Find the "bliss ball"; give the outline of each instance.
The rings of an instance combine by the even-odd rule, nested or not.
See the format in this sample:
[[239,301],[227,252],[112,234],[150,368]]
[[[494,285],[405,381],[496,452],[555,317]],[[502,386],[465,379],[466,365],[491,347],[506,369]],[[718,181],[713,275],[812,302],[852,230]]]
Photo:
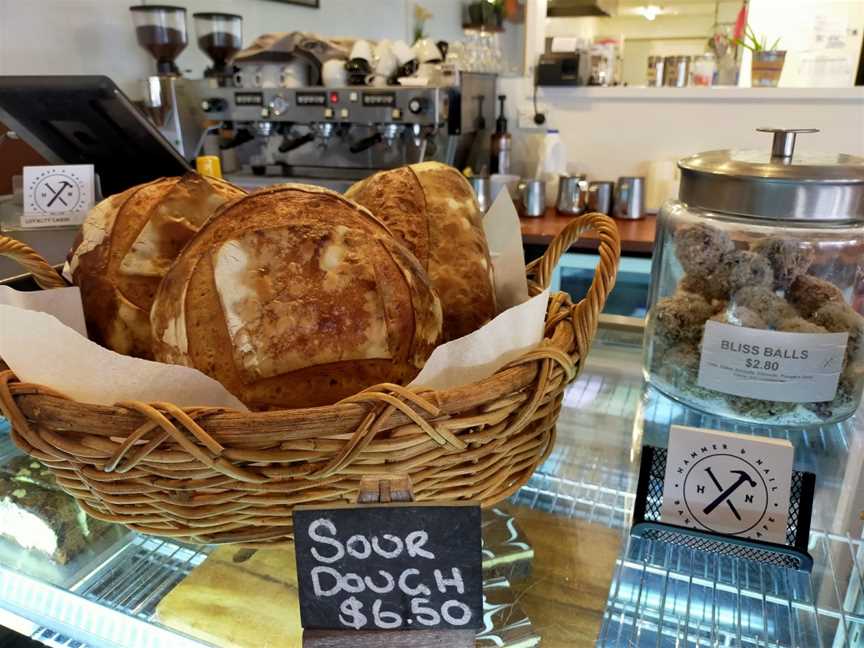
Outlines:
[[741,250],[737,250],[725,254],[716,270],[709,276],[709,280],[726,290],[731,294],[743,288],[756,286],[769,287],[773,284],[773,271],[767,259],[753,252]]
[[678,285],[678,290],[689,293],[699,295],[709,300],[724,300],[728,297],[728,293],[719,285],[715,282],[711,282],[708,277],[686,274],[681,280]]
[[842,376],[842,380],[848,380],[855,384],[864,378],[864,363],[851,361],[847,363],[843,371]]
[[661,353],[655,354],[652,364],[652,370],[656,376],[670,387],[690,396],[702,399],[713,399],[717,395],[714,391],[698,386],[698,378],[700,363],[700,351],[698,345],[690,342],[682,342],[670,346]]
[[839,303],[845,303],[842,291],[834,284],[811,275],[803,274],[794,279],[786,292],[786,298],[799,312],[804,318],[809,318],[824,305],[832,302]]
[[807,409],[812,412],[821,419],[826,420],[832,419],[843,414],[848,414],[855,406],[857,391],[855,382],[846,378],[841,378],[836,394],[833,400],[829,401],[806,403],[802,405]]
[[750,418],[763,419],[771,419],[790,412],[795,408],[796,404],[791,403],[767,400],[762,400],[745,397],[731,395],[727,395],[726,400],[727,404],[731,410],[737,414]]
[[672,345],[661,353],[655,355],[654,366],[655,373],[666,382],[675,387],[684,388],[696,383],[698,375],[700,360],[700,353],[697,345],[690,342],[683,342]]
[[864,319],[850,306],[843,302],[828,302],[818,309],[811,318],[813,322],[831,333],[848,332],[849,336],[846,357],[851,360],[858,358],[864,343]]
[[736,309],[746,309],[756,314],[770,327],[776,327],[780,322],[798,317],[798,312],[781,297],[765,286],[750,286],[742,288],[735,293],[733,299]]
[[715,270],[724,254],[733,250],[735,245],[725,232],[713,226],[703,223],[698,223],[682,227],[676,231],[674,239],[676,255],[686,273],[698,276],[707,276]]
[[777,325],[776,330],[784,332],[813,334],[826,333],[829,332],[823,327],[813,323],[800,317],[792,317],[781,322]]
[[655,332],[658,337],[665,342],[687,342],[698,343],[702,335],[705,321],[713,315],[713,306],[700,296],[688,293],[676,293],[675,295],[659,300],[655,306],[653,311],[655,322]]
[[814,258],[814,252],[811,247],[806,247],[800,242],[788,239],[774,238],[767,238],[753,245],[753,251],[767,259],[774,272],[774,281],[773,288],[785,291],[798,276],[805,274],[813,262]]
[[711,320],[742,327],[758,329],[767,329],[768,325],[764,319],[756,312],[748,308],[741,306],[735,306],[734,308],[725,310],[713,316]]

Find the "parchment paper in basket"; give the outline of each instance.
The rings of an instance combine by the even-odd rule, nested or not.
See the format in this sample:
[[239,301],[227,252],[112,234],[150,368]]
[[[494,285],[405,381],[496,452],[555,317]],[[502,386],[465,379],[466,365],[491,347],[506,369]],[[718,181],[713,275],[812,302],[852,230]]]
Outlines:
[[22,381],[49,386],[75,400],[108,406],[127,399],[147,402],[166,401],[182,406],[226,407],[245,411],[246,407],[219,383],[195,369],[143,360],[122,355],[99,346],[49,314],[14,306],[0,304],[0,356]]
[[76,286],[49,290],[19,291],[7,286],[0,286],[0,304],[10,305],[29,310],[44,312],[54,316],[69,327],[86,337],[86,326],[83,311],[80,289]]
[[491,254],[495,280],[496,300],[500,312],[528,300],[528,288],[525,270],[525,263],[520,224],[516,209],[508,192],[502,191],[495,200],[483,219],[484,231]]
[[447,389],[479,381],[491,375],[497,370],[539,344],[543,338],[549,291],[544,291],[527,301],[503,312],[490,322],[474,332],[440,346],[435,349],[418,376],[409,386],[435,389]]

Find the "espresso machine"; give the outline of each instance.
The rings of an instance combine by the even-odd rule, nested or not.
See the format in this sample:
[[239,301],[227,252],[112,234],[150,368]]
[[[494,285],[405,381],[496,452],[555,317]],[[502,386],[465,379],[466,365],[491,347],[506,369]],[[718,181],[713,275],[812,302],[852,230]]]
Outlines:
[[[339,190],[377,171],[428,160],[442,161],[461,169],[470,165],[479,171],[489,157],[489,130],[494,124],[494,101],[497,77],[493,74],[450,71],[435,84],[322,86],[322,61],[306,52],[270,51],[232,60],[242,46],[242,17],[235,15],[209,12],[194,14],[198,45],[214,62],[201,79],[184,79],[174,62],[188,43],[185,8],[165,5],[143,5],[131,7],[138,43],[154,56],[158,74],[145,79],[142,111],[187,161],[202,153],[221,153],[226,177],[246,187],[291,181],[313,183]],[[204,137],[219,131],[219,137]]]
[[[309,182],[340,190],[376,171],[428,160],[437,160],[460,168],[488,158],[488,128],[493,122],[496,75],[463,73],[457,86],[391,87],[354,86],[252,87],[208,87],[200,103],[207,118],[219,122],[232,133],[232,139],[222,144],[224,149],[234,149],[241,175],[264,176],[258,183],[286,181]],[[236,181],[249,185],[249,178],[235,177]]]

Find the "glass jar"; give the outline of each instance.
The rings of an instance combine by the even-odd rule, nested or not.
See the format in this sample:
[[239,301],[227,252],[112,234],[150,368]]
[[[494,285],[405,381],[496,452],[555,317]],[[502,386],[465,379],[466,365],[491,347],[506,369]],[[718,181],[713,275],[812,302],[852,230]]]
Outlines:
[[834,422],[850,417],[858,407],[864,382],[864,249],[864,159],[845,155],[794,155],[795,134],[814,130],[758,129],[774,133],[773,151],[712,151],[681,160],[680,199],[667,202],[659,213],[646,329],[644,371],[647,380],[667,396],[702,412],[765,425],[799,426]]

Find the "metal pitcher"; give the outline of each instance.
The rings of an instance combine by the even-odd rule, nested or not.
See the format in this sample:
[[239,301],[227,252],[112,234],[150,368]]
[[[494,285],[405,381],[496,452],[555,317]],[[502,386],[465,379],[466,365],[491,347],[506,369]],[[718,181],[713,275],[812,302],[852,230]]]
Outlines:
[[540,217],[544,215],[546,207],[545,187],[546,183],[542,180],[533,179],[521,181],[518,187],[518,193],[521,198],[523,209],[522,216],[533,217]]
[[561,175],[559,179],[558,194],[556,204],[556,208],[559,213],[571,215],[578,215],[584,212],[586,204],[587,187],[587,182],[579,176],[573,176]]

